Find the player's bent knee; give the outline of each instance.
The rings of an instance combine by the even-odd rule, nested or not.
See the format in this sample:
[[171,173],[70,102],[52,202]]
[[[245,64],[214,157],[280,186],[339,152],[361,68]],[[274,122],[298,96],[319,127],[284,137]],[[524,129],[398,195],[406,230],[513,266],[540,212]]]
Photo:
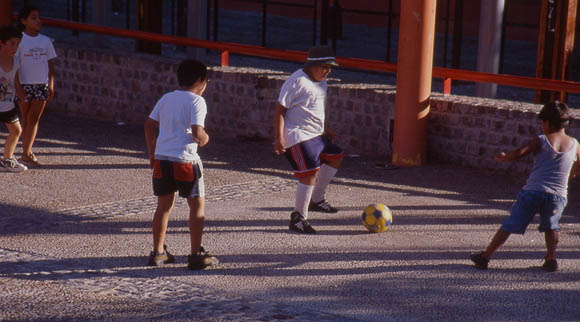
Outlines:
[[317,176],[318,172],[316,172],[311,175],[299,178],[299,182],[306,185],[314,185],[314,184],[316,181]]

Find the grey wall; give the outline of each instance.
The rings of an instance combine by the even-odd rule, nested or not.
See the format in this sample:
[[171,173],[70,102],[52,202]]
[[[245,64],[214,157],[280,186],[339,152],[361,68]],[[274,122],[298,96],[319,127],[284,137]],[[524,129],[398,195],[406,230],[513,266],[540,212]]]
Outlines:
[[[98,118],[139,124],[145,120],[157,100],[165,93],[177,88],[175,73],[178,60],[142,54],[127,54],[59,46],[57,50],[59,57],[55,62],[56,98],[49,103],[49,108],[59,111]],[[452,95],[445,97],[435,92],[432,97],[428,144],[428,157],[431,162],[440,162],[487,169],[503,169],[520,172],[526,171],[531,166],[531,157],[516,163],[502,164],[492,161],[491,157],[498,152],[518,147],[540,132],[539,121],[535,117],[541,106],[532,104]],[[204,95],[208,105],[207,129],[210,134],[264,138],[271,138],[273,134],[273,116],[276,98],[283,81],[288,75],[277,71],[249,68],[213,67],[210,73],[211,81]],[[391,152],[390,135],[391,121],[394,117],[395,92],[392,86],[368,85],[337,85],[329,81],[329,125],[340,134],[340,144],[348,154],[387,155]],[[573,122],[568,129],[569,134],[580,139],[580,122]],[[576,120],[580,119],[580,113],[575,113]]]

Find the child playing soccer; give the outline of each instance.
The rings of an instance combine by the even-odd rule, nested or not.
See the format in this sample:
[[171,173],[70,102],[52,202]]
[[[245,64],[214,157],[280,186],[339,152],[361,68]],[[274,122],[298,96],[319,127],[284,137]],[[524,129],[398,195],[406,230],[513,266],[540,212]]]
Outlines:
[[19,121],[19,117],[18,110],[14,103],[15,93],[15,79],[18,67],[18,58],[15,54],[21,37],[21,33],[13,27],[0,27],[0,122],[4,123],[8,129],[9,133],[5,141],[3,157],[0,161],[0,171],[7,172],[21,172],[27,170],[27,167],[15,160],[13,154],[18,142],[22,130]]
[[307,60],[303,67],[291,75],[282,86],[276,107],[274,120],[275,134],[275,145],[274,149],[276,154],[284,154],[294,169],[294,175],[299,180],[296,193],[295,208],[291,214],[289,226],[290,230],[313,235],[316,231],[307,220],[309,211],[317,211],[335,214],[338,210],[330,205],[324,198],[326,189],[331,180],[335,175],[342,161],[344,155],[342,149],[332,142],[338,136],[325,125],[325,115],[327,88],[326,78],[330,74],[332,66],[337,66],[332,49],[326,46],[319,46],[310,49]]
[[22,116],[22,138],[23,154],[19,161],[30,166],[40,166],[39,162],[32,149],[37,133],[39,121],[46,105],[46,102],[52,98],[54,94],[54,70],[52,60],[56,57],[56,53],[52,43],[51,39],[39,33],[42,25],[39,11],[36,7],[30,6],[24,6],[19,14],[20,21],[24,28],[17,54],[20,60],[18,79],[25,93],[18,95],[23,98],[18,102]]
[[[218,264],[218,260],[205,251],[201,244],[204,221],[204,184],[202,163],[196,148],[205,146],[210,138],[203,128],[207,111],[206,103],[202,96],[207,86],[208,71],[206,65],[194,60],[185,60],[179,64],[177,72],[178,82],[181,89],[165,94],[156,104],[145,124],[145,134],[151,167],[153,168],[153,189],[158,201],[152,224],[153,236],[153,249],[149,258],[149,265],[156,266],[166,263],[171,263],[176,260],[164,244],[169,217],[173,207],[176,190],[182,198],[186,198],[189,206],[189,222],[191,253],[188,258],[188,269],[197,270]],[[158,127],[159,132],[157,137],[156,132]]]
[[477,268],[487,269],[489,261],[493,254],[507,239],[512,233],[523,234],[536,213],[540,214],[539,232],[544,232],[547,251],[542,269],[549,272],[555,272],[558,268],[556,257],[556,247],[559,239],[557,234],[560,230],[558,224],[567,202],[567,191],[569,179],[574,178],[580,170],[580,147],[577,140],[565,134],[565,128],[570,122],[569,110],[566,104],[556,101],[544,106],[538,116],[541,121],[541,127],[543,134],[533,139],[527,144],[520,148],[510,152],[497,154],[494,159],[500,162],[516,160],[530,153],[535,153],[534,165],[526,183],[519,193],[516,201],[511,210],[510,216],[506,219],[491,241],[485,251],[471,255],[471,259]]

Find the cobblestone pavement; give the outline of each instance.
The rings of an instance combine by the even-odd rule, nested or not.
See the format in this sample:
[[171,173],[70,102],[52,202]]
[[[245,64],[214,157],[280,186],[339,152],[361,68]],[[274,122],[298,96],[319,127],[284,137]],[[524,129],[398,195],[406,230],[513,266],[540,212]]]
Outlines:
[[[472,268],[468,260],[469,253],[482,249],[505,216],[525,178],[497,173],[433,164],[422,167],[390,171],[374,167],[381,160],[349,154],[328,191],[327,198],[342,211],[333,215],[310,213],[310,221],[320,233],[311,237],[288,232],[288,216],[292,208],[295,183],[283,158],[273,156],[270,142],[238,138],[213,137],[209,146],[199,151],[204,162],[207,197],[204,245],[221,259],[218,268],[194,273],[184,266],[189,247],[187,206],[178,198],[170,223],[166,242],[177,256],[177,263],[158,268],[145,266],[151,242],[151,215],[156,204],[150,190],[150,170],[144,154],[143,128],[48,113],[42,119],[35,153],[45,165],[21,174],[0,173],[0,321],[141,321],[145,320],[258,321],[292,320],[297,321],[464,321],[468,320],[497,321],[577,321],[580,314],[580,216],[579,181],[572,182],[558,253],[561,270],[551,275],[538,270],[544,251],[543,237],[531,226],[527,235],[511,237],[485,272]],[[383,234],[367,234],[360,222],[361,208],[372,202],[385,202],[394,211],[394,226]],[[0,142],[7,134],[0,128]]]
[[[141,198],[112,202],[62,210],[55,213],[51,214],[51,218],[61,217],[63,223],[70,221],[79,221],[99,219],[107,219],[143,213],[151,213],[155,211],[157,199],[153,196]],[[230,200],[247,197],[253,195],[265,194],[275,192],[282,192],[294,189],[296,184],[293,180],[287,179],[274,178],[267,180],[261,180],[253,182],[248,182],[240,184],[232,184],[216,187],[211,187],[207,189],[207,202],[216,202]],[[15,213],[0,218],[0,229],[4,232],[14,232],[25,231],[29,228],[40,229],[44,227],[50,227],[54,226],[54,221],[45,221],[38,218],[37,214],[32,214],[24,217],[19,213]],[[187,207],[186,199],[177,198],[175,202],[175,207]]]
[[[284,304],[255,299],[251,299],[230,295],[193,284],[176,281],[170,278],[152,278],[146,274],[116,269],[95,269],[83,265],[82,261],[64,262],[58,259],[35,254],[15,251],[0,248],[0,277],[3,281],[4,286],[0,295],[0,303],[2,307],[1,320],[37,319],[42,320],[68,320],[62,313],[44,314],[40,312],[21,311],[19,305],[3,305],[18,298],[22,289],[20,283],[13,280],[53,281],[77,292],[116,297],[126,300],[141,302],[156,309],[140,316],[134,316],[134,311],[110,320],[141,320],[148,319],[173,320],[177,319],[194,320],[274,321],[279,320],[312,321],[338,321],[347,319],[336,315],[291,307]],[[96,316],[92,313],[87,316],[77,316],[73,318],[92,320]],[[14,285],[17,289],[8,289]]]

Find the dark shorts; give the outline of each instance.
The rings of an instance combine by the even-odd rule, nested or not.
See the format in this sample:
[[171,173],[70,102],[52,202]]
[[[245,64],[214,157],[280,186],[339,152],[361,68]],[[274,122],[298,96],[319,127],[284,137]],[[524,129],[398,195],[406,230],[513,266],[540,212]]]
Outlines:
[[19,121],[19,113],[18,108],[14,107],[12,110],[4,112],[0,112],[0,122],[3,123],[11,124],[15,123]]
[[503,223],[501,227],[506,232],[517,234],[524,234],[527,227],[537,213],[540,214],[540,223],[538,229],[541,233],[549,230],[560,231],[559,225],[558,225],[564,209],[567,203],[567,199],[563,197],[544,192],[536,191],[531,191],[521,190],[518,194],[517,199],[511,210],[510,215]]
[[26,102],[35,100],[40,101],[47,100],[49,91],[48,92],[49,87],[48,84],[23,84],[22,86],[26,94],[24,101],[26,101]]
[[179,192],[179,196],[185,198],[191,198],[198,197],[203,198],[205,194],[204,185],[204,181],[202,176],[203,168],[201,161],[197,161],[185,163],[163,160],[155,160],[153,170],[153,179],[152,177],[154,196],[162,196]]
[[285,153],[285,156],[294,170],[294,176],[298,178],[307,177],[312,175],[318,172],[322,163],[342,158],[344,154],[341,148],[331,142],[329,138],[325,136],[319,136],[297,144],[288,148]]

